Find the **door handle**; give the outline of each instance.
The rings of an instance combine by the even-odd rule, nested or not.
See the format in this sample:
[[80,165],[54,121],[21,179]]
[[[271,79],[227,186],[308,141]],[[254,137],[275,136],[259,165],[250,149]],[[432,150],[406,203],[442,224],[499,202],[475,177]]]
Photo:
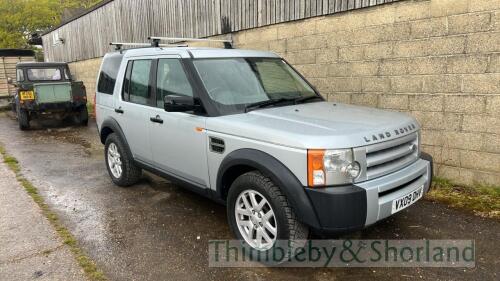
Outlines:
[[120,108],[116,109],[115,108],[115,112],[120,114],[124,114],[124,110]]
[[151,116],[150,121],[156,123],[163,124],[163,120],[161,119],[159,115],[155,116],[157,117],[152,117]]

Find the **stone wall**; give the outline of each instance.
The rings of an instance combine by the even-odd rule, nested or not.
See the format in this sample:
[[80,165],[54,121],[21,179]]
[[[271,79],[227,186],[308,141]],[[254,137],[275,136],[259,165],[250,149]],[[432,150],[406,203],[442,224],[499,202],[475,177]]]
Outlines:
[[[436,174],[462,184],[472,184],[479,183],[500,185],[500,0],[408,0],[379,6],[332,15],[237,32],[233,37],[238,48],[271,50],[283,56],[309,79],[328,100],[408,112],[417,118],[423,127],[423,149],[434,156],[436,163]],[[100,61],[96,59],[72,64],[73,73],[80,79],[84,80],[89,90],[95,88],[95,79]]]

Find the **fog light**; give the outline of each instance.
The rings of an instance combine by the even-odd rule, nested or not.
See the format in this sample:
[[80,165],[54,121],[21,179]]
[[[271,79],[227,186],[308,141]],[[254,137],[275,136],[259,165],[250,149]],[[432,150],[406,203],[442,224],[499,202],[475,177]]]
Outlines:
[[325,183],[325,175],[323,170],[316,170],[314,171],[313,172],[313,185],[324,185]]
[[360,175],[361,169],[360,165],[357,161],[346,166],[343,172],[344,172],[346,176],[353,179],[357,178]]

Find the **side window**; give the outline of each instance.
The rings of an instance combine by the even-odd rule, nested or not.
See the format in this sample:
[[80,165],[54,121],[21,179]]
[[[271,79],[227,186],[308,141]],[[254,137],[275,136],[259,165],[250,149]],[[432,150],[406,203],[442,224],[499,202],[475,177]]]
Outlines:
[[123,93],[122,97],[124,101],[129,101],[130,99],[130,80],[131,72],[133,65],[133,61],[129,61],[127,65],[127,67],[123,85]]
[[21,82],[25,80],[24,77],[24,73],[22,69],[17,69],[17,74],[16,81]]
[[124,88],[124,99],[130,102],[144,105],[148,105],[150,100],[151,95],[150,86],[149,88],[150,73],[152,62],[151,60],[138,60],[129,62],[127,69],[127,74],[125,79]]
[[98,88],[98,93],[108,94],[112,95],[114,90],[119,69],[122,61],[123,55],[121,54],[115,54],[105,57],[102,65],[102,69],[99,75]]
[[170,95],[179,95],[193,97],[193,90],[179,59],[160,59],[158,63],[157,84],[157,107],[162,108],[164,107],[164,97]]
[[65,80],[70,80],[69,69],[65,68],[64,69],[64,76]]

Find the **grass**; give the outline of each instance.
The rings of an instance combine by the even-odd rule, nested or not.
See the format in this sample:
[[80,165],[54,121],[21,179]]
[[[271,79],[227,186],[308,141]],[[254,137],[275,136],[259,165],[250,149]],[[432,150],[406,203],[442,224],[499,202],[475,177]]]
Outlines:
[[40,208],[44,216],[47,218],[63,241],[74,255],[78,263],[82,268],[89,279],[96,281],[103,281],[107,280],[103,273],[99,270],[95,264],[84,252],[79,246],[77,241],[67,228],[64,227],[55,212],[53,212],[33,184],[22,175],[18,161],[7,153],[0,142],[0,153],[3,157],[6,164],[15,174],[17,179],[26,191]]
[[479,216],[500,219],[500,186],[479,185],[479,184],[473,187],[458,185],[449,180],[441,178],[435,178],[433,184],[433,188],[427,197],[430,200],[444,203],[452,207],[468,210]]
[[94,109],[93,104],[89,103],[86,104],[88,112],[90,116],[94,116]]

